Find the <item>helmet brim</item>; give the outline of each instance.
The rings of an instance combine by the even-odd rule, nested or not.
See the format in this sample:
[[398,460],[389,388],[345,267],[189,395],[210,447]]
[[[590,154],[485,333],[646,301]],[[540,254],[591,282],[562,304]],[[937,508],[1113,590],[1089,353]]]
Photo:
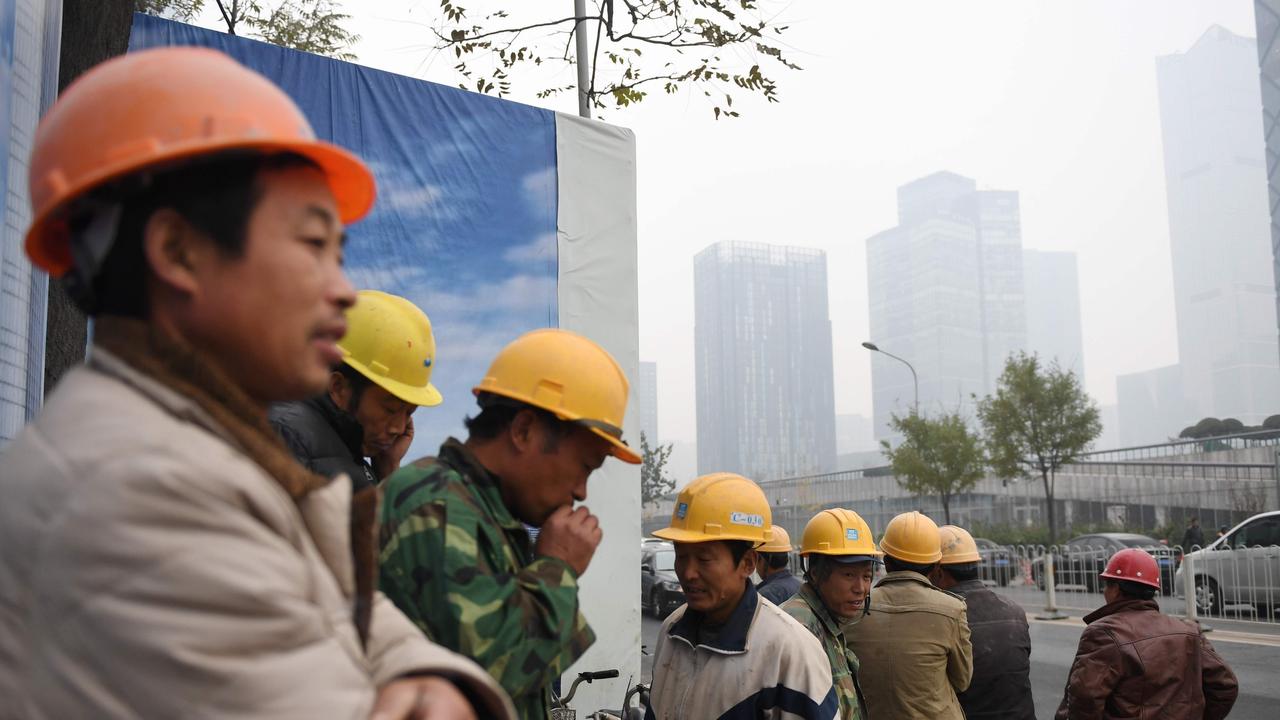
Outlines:
[[753,547],[760,542],[758,539],[738,536],[730,534],[712,535],[696,531],[679,528],[668,527],[652,532],[653,536],[665,540],[683,543],[699,543],[721,541],[743,541],[752,543]]
[[24,248],[32,263],[54,277],[62,277],[72,269],[73,261],[65,221],[60,222],[60,215],[72,198],[82,196],[119,179],[143,172],[180,165],[185,160],[213,156],[223,152],[256,151],[263,154],[292,153],[308,159],[320,169],[335,200],[340,220],[346,225],[360,220],[372,209],[376,196],[376,182],[372,171],[354,154],[336,145],[324,141],[299,139],[258,142],[239,140],[211,144],[192,141],[184,148],[180,145],[166,148],[152,157],[103,166],[98,172],[79,180],[75,186],[64,193],[68,200],[48,208],[34,220],[26,235]]
[[351,360],[349,356],[343,362],[358,371],[363,376],[401,401],[417,406],[430,407],[441,405],[443,399],[441,393],[430,383],[424,386],[414,386],[391,379],[372,372],[361,363]]

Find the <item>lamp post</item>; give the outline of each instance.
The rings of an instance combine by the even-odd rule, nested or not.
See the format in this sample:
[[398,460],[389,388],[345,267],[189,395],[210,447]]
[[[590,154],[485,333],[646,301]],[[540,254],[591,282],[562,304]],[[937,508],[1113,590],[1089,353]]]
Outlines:
[[918,378],[915,370],[911,363],[900,357],[881,349],[875,344],[869,341],[863,341],[862,346],[872,352],[878,352],[901,362],[908,367],[911,372],[913,378],[914,400],[914,414],[919,415],[919,401]]

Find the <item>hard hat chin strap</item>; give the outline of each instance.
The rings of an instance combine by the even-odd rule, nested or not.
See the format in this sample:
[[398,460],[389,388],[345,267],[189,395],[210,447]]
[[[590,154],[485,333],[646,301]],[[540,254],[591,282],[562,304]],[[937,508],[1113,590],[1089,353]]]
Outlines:
[[95,308],[97,304],[94,288],[94,280],[101,270],[117,238],[124,209],[120,202],[98,200],[87,198],[79,203],[78,211],[71,228],[70,248],[73,259],[72,268],[65,278],[68,293],[78,300],[82,306],[88,309]]

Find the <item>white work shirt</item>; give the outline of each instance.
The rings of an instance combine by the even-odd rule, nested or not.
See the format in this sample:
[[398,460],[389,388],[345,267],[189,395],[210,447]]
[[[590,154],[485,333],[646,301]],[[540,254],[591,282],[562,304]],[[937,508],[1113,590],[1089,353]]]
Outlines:
[[760,595],[748,582],[745,594],[733,614],[712,640],[698,645],[703,618],[685,605],[675,611],[665,622],[657,638],[650,705],[645,720],[833,720],[838,717],[839,709],[828,659],[819,641],[803,626]]

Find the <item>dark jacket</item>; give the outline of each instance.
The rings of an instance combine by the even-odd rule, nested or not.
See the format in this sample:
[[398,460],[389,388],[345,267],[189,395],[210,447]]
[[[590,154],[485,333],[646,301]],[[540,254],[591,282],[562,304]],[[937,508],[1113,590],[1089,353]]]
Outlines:
[[763,580],[755,587],[759,595],[780,606],[797,593],[802,584],[801,580],[794,575],[789,569],[784,569]]
[[1226,717],[1236,700],[1238,689],[1236,677],[1194,624],[1162,614],[1155,601],[1126,598],[1098,609],[1083,619],[1089,624],[1083,632],[1056,720],[1104,720],[1126,718],[1159,718],[1163,720],[1219,720]]
[[301,463],[314,472],[331,478],[345,472],[352,480],[354,493],[377,484],[378,479],[362,454],[363,430],[353,417],[336,406],[326,393],[306,400],[276,404],[270,408],[269,419],[290,451]]
[[1202,527],[1198,526],[1188,527],[1184,533],[1182,544],[1184,552],[1191,552],[1193,548],[1199,549],[1205,545],[1205,539]]
[[950,591],[962,597],[966,602],[973,654],[973,673],[968,689],[957,694],[967,719],[996,718],[1012,720],[1036,720],[1030,678],[1030,639],[1026,612],[1018,605],[987,588],[980,580],[970,580],[951,587]]

